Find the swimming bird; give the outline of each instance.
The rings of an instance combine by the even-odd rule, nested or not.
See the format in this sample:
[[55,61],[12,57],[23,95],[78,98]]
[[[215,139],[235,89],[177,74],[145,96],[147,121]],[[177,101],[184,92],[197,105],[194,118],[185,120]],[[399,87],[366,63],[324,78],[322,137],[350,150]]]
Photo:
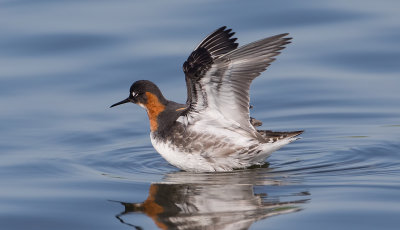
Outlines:
[[130,102],[140,105],[147,111],[150,123],[150,137],[153,147],[171,164],[183,170],[198,172],[230,171],[236,169],[246,168],[253,165],[261,165],[272,152],[297,139],[303,131],[283,132],[275,132],[268,130],[259,130],[255,127],[262,123],[250,117],[249,90],[251,82],[265,70],[285,46],[290,43],[291,38],[287,37],[287,33],[265,38],[240,47],[233,36],[234,32],[224,26],[216,30],[205,38],[193,51],[183,65],[187,89],[187,100],[185,104],[176,103],[165,98],[158,87],[153,82],[146,80],[135,81],[131,86],[128,98],[112,105],[111,107]]

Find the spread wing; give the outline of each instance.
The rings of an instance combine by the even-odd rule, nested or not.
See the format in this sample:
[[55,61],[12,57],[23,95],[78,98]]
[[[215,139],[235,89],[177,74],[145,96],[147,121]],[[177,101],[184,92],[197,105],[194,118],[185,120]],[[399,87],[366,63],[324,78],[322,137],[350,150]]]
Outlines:
[[249,109],[249,90],[251,82],[265,70],[284,47],[288,43],[291,38],[286,38],[287,34],[282,34],[263,39],[238,48],[235,38],[231,38],[234,33],[222,26],[203,40],[191,54],[183,66],[188,92],[188,99],[187,101],[188,109],[187,113],[193,116],[198,116],[210,114],[218,114],[226,120],[247,131],[257,136],[257,132],[250,122]]

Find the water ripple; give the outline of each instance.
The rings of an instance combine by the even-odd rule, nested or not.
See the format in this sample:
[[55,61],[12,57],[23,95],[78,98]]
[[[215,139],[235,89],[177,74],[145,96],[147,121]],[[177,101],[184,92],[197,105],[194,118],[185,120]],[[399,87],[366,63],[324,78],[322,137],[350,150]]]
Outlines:
[[110,149],[105,151],[89,154],[85,156],[84,162],[86,162],[88,166],[102,173],[102,174],[111,175],[115,177],[119,177],[131,180],[147,180],[150,175],[159,175],[176,170],[173,166],[171,166],[154,150],[152,146],[139,146],[129,147],[125,146]]
[[388,162],[385,157],[388,157],[394,159],[400,154],[395,151],[399,148],[398,144],[385,143],[387,144],[379,147],[375,146],[362,148],[352,148],[347,150],[337,151],[335,152],[315,153],[320,157],[311,159],[310,158],[302,160],[300,159],[274,164],[272,173],[287,173],[291,175],[300,175],[306,177],[310,177],[312,176],[323,179],[327,176],[337,176],[342,175],[351,176],[358,176],[384,174],[390,174],[395,172],[400,166],[400,162]]

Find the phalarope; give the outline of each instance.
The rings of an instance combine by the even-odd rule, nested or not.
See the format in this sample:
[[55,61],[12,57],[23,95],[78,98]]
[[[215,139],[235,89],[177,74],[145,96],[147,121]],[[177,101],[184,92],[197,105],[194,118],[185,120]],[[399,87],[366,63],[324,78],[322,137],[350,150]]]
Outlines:
[[200,172],[215,171],[229,171],[263,163],[272,152],[297,139],[303,131],[283,132],[275,132],[267,130],[259,130],[255,127],[262,123],[249,116],[249,90],[251,82],[265,70],[290,40],[287,33],[270,37],[239,47],[236,38],[231,38],[235,33],[223,26],[206,37],[193,51],[183,65],[187,89],[187,98],[186,105],[167,100],[155,84],[146,80],[135,81],[130,88],[129,97],[111,106],[112,107],[129,102],[137,104],[146,109],[150,122],[150,137],[152,145],[169,163],[183,170]]

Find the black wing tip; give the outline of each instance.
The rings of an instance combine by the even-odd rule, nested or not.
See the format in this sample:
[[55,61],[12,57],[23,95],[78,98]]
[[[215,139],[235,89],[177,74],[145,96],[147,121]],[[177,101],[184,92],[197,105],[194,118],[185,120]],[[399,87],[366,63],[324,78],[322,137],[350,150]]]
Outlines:
[[238,47],[238,43],[236,43],[237,38],[231,37],[236,33],[226,26],[222,26],[210,34],[198,45],[196,49],[201,48],[205,48],[212,56],[214,58],[218,57],[227,53],[237,48]]
[[226,26],[222,26],[220,27],[215,31],[223,31],[228,27]]
[[222,26],[207,36],[196,48],[191,54],[183,65],[183,69],[185,73],[193,74],[202,70],[211,64],[213,60],[237,48],[239,43],[236,43],[237,38],[231,38],[235,34],[231,29],[227,29],[227,26]]

